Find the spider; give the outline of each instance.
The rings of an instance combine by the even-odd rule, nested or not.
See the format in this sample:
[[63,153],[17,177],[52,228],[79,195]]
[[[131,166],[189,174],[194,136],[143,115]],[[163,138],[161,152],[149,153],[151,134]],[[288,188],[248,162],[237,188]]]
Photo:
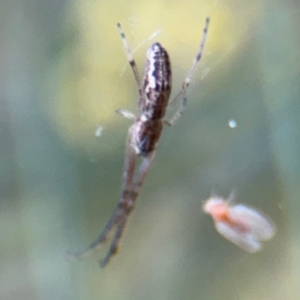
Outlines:
[[[186,95],[193,75],[197,65],[201,59],[206,39],[209,23],[209,18],[207,18],[205,24],[199,48],[191,67],[183,83],[180,91],[173,100],[169,101],[171,90],[171,66],[169,56],[166,50],[159,43],[155,43],[148,49],[145,70],[143,81],[141,78],[131,51],[120,23],[117,26],[126,54],[129,63],[133,72],[138,89],[139,97],[137,115],[125,110],[117,110],[117,113],[125,117],[134,121],[133,125],[128,129],[125,158],[123,170],[123,182],[120,198],[113,213],[104,229],[98,238],[88,248],[83,251],[71,254],[74,258],[81,258],[97,248],[107,240],[110,232],[116,227],[116,231],[107,254],[104,259],[100,262],[100,266],[103,268],[107,265],[113,255],[117,252],[119,243],[130,215],[134,208],[138,195],[155,155],[158,142],[164,125],[172,126],[182,113],[187,101]],[[169,120],[164,118],[168,104],[178,102],[181,98],[181,103],[179,107]],[[136,164],[136,158],[141,156],[141,161],[137,171]]]

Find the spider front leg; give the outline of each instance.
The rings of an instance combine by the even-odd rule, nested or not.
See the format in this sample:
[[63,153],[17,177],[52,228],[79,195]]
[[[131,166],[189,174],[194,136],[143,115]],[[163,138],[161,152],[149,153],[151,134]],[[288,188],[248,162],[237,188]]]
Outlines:
[[138,173],[134,181],[133,186],[133,192],[137,195],[139,192],[140,188],[141,188],[147,174],[155,157],[156,152],[155,150],[151,152],[146,155],[148,156],[142,157],[142,162],[138,171]]
[[123,218],[122,222],[120,222],[114,237],[110,248],[108,252],[103,260],[101,260],[99,264],[101,268],[105,268],[105,267],[109,262],[112,256],[117,253],[118,247],[120,240],[125,228],[128,218],[128,217],[124,218]]
[[155,151],[153,151],[146,156],[142,158],[142,162],[139,169],[131,189],[124,189],[122,197],[123,202],[122,203],[122,207],[123,213],[116,232],[112,242],[109,250],[105,258],[100,262],[100,265],[103,269],[107,265],[113,255],[117,253],[118,247],[123,233],[130,215],[134,208],[140,189],[151,166],[153,160],[155,156]]
[[135,171],[135,161],[136,155],[134,149],[131,147],[130,142],[132,138],[132,127],[130,127],[128,131],[127,138],[125,159],[124,163],[123,172],[123,183],[121,192],[121,196],[116,206],[114,211],[107,224],[102,232],[99,236],[98,239],[91,243],[89,247],[82,251],[74,253],[68,253],[68,256],[79,259],[86,256],[96,249],[107,240],[109,234],[115,226],[119,225],[122,219],[123,215],[123,208],[122,206],[124,202],[125,195],[127,190],[131,190],[133,185],[133,179]]

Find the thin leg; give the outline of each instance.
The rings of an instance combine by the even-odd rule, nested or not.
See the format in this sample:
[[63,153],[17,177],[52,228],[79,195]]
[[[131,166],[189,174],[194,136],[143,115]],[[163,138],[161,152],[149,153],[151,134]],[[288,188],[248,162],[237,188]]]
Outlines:
[[186,106],[187,100],[187,99],[186,95],[182,97],[182,99],[181,103],[179,107],[175,112],[172,117],[171,117],[168,119],[166,119],[163,121],[165,125],[172,126],[173,126],[175,122],[179,119]]
[[126,54],[128,61],[132,69],[136,82],[137,83],[140,97],[142,97],[142,91],[141,82],[141,78],[137,68],[136,64],[129,46],[125,35],[123,31],[120,23],[117,24],[117,25],[123,44]]
[[[128,184],[123,186],[122,192],[122,196],[119,201],[118,205],[119,211],[120,209],[119,219],[121,219],[125,217],[127,218],[129,216],[133,209],[140,190],[147,174],[149,170],[153,160],[155,156],[155,151],[153,151],[148,156],[141,158],[143,159],[140,165],[138,172],[136,173],[136,177],[132,183],[133,184]],[[133,174],[132,172],[131,177]],[[132,181],[132,176],[131,179]]]
[[68,253],[69,256],[76,258],[81,258],[88,255],[94,250],[95,250],[102,244],[107,240],[108,235],[111,231],[115,225],[119,223],[124,212],[122,207],[126,196],[126,191],[131,190],[132,187],[135,168],[135,154],[134,149],[130,146],[131,134],[131,127],[128,131],[127,139],[127,143],[125,159],[123,171],[123,179],[122,194],[110,219],[102,232],[99,236],[97,240],[90,244],[88,248],[82,251],[75,253]]
[[116,254],[118,247],[119,243],[125,228],[129,217],[133,209],[139,193],[139,191],[143,183],[148,172],[152,162],[155,156],[155,151],[154,151],[143,159],[138,172],[137,177],[133,185],[131,190],[124,189],[123,194],[122,200],[123,200],[122,204],[124,214],[120,215],[121,220],[118,227],[106,257],[100,262],[100,267],[104,268],[110,260],[113,255]]
[[233,204],[234,204],[235,200],[236,200],[236,196],[237,196],[236,190],[233,190],[230,194],[227,200],[228,203]]
[[180,91],[169,103],[169,105],[173,103],[175,103],[180,99],[182,99],[180,106],[178,109],[169,120],[165,120],[164,123],[167,125],[172,126],[176,120],[180,117],[186,105],[187,100],[186,95],[192,78],[197,66],[200,61],[201,60],[204,47],[206,41],[208,28],[210,19],[208,17],[206,20],[205,26],[203,30],[202,38],[200,44],[199,49],[194,59],[193,63],[189,71],[187,76],[182,85],[182,89]]
[[131,112],[127,110],[119,109],[118,110],[117,108],[116,113],[126,118],[131,120],[136,121],[136,116]]
[[100,261],[100,267],[103,268],[107,265],[113,255],[117,253],[118,248],[120,240],[124,231],[128,218],[128,216],[127,216],[123,218],[123,219],[120,223],[115,234],[108,252],[104,259]]
[[89,255],[90,253],[99,248],[102,244],[106,242],[107,238],[108,235],[111,230],[115,224],[116,214],[117,207],[114,212],[109,221],[100,235],[97,240],[96,240],[89,245],[88,248],[84,249],[83,251],[79,251],[74,253],[68,253],[68,257],[69,256],[73,258],[80,259],[85,257]]
[[206,19],[205,28],[204,26],[201,42],[199,48],[199,50],[196,55],[195,57],[192,65],[185,80],[184,80],[182,88],[184,92],[185,93],[186,93],[189,86],[190,82],[198,63],[201,60],[204,47],[206,41],[208,28],[210,19],[208,18]]
[[126,144],[126,150],[124,163],[123,172],[123,180],[122,193],[124,192],[123,191],[130,188],[133,182],[133,179],[135,171],[135,163],[136,155],[135,151],[132,147],[131,145],[133,126],[131,126],[128,130]]
[[143,160],[138,171],[137,176],[134,181],[133,188],[133,192],[136,194],[138,194],[140,189],[141,188],[146,176],[155,157],[156,151],[154,151],[150,153],[149,154],[147,157],[142,158]]

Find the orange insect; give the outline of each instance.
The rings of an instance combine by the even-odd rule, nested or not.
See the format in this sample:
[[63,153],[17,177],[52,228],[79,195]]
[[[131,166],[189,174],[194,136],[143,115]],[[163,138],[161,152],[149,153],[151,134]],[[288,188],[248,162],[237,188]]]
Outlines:
[[252,253],[259,251],[262,247],[261,242],[269,240],[275,235],[276,229],[272,221],[267,218],[264,214],[252,208],[242,204],[235,204],[231,202],[235,199],[232,193],[227,200],[217,196],[213,196],[206,201],[203,206],[203,211],[211,216],[214,221],[216,230],[225,238],[246,251]]

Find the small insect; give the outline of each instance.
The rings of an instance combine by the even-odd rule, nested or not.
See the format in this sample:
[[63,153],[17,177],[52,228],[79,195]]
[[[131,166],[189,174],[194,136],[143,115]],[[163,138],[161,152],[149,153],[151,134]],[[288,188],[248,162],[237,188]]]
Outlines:
[[210,214],[214,221],[216,230],[224,237],[236,245],[248,252],[253,253],[261,250],[262,246],[261,241],[265,241],[269,240],[274,236],[276,231],[275,226],[272,221],[267,218],[264,214],[252,208],[242,204],[233,204],[234,196],[232,193],[227,200],[217,196],[213,196],[206,201],[203,206],[203,211],[208,214]]
[[[125,110],[119,110],[116,112],[125,117],[134,121],[133,125],[128,129],[126,151],[123,172],[123,184],[121,190],[121,196],[112,215],[103,231],[95,242],[94,242],[85,250],[81,252],[70,254],[69,255],[76,258],[82,257],[98,247],[106,241],[110,232],[116,227],[116,231],[107,254],[105,258],[101,261],[100,266],[105,267],[109,261],[113,254],[117,252],[118,246],[129,217],[134,208],[138,195],[155,155],[157,145],[164,125],[173,125],[175,121],[179,118],[186,104],[187,100],[186,96],[191,79],[198,63],[201,59],[209,24],[209,19],[207,18],[199,48],[192,65],[182,85],[182,88],[172,101],[169,101],[171,90],[171,66],[169,56],[166,50],[158,43],[154,43],[147,52],[147,57],[144,77],[142,81],[124,33],[119,22],[117,25],[125,50],[128,61],[132,69],[138,88],[139,95],[138,110],[137,117],[132,113]],[[177,102],[181,99],[181,103],[178,109],[169,120],[165,119],[165,114],[168,104],[172,102]],[[138,169],[136,169],[136,157],[142,158]]]

